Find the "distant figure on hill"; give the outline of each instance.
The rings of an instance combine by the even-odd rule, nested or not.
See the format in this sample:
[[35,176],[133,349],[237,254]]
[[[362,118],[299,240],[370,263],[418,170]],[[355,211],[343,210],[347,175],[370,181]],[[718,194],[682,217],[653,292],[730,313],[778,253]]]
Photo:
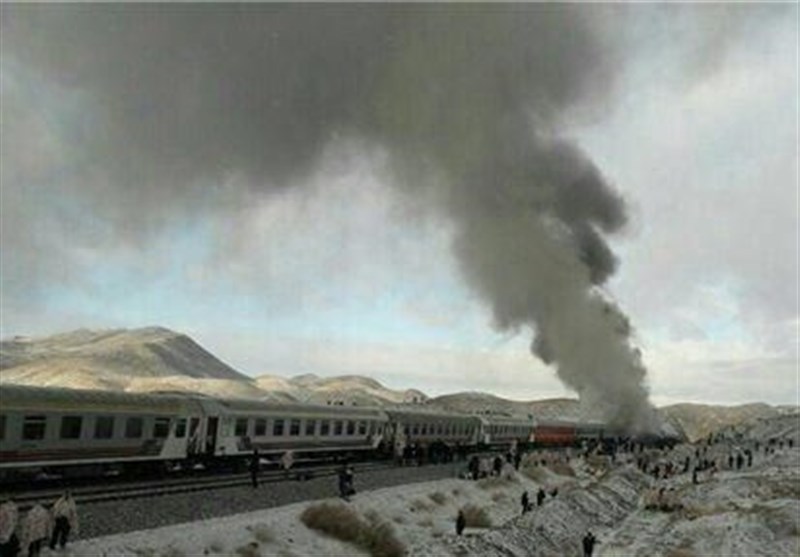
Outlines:
[[459,510],[459,512],[456,521],[456,532],[458,536],[461,536],[465,528],[466,524],[466,519],[463,510]]
[[537,492],[537,507],[541,507],[546,496],[545,491],[540,487],[538,491]]
[[502,469],[503,465],[503,460],[499,455],[494,458],[493,465],[493,475],[498,476],[502,475],[501,474]]
[[77,533],[78,527],[78,518],[76,504],[69,491],[65,491],[63,495],[54,503],[52,513],[53,513],[54,527],[50,541],[50,548],[54,550],[57,544],[63,549],[67,542],[70,532]]
[[591,532],[587,532],[582,541],[583,549],[583,553],[584,557],[591,557],[593,554],[594,547],[596,543],[596,539]]

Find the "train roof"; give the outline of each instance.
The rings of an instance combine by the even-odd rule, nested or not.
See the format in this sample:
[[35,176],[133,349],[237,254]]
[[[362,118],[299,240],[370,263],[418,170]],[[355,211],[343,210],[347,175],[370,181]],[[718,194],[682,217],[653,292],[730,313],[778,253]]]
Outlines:
[[22,406],[34,403],[38,405],[57,406],[68,404],[75,404],[87,406],[104,407],[110,406],[117,407],[146,407],[167,409],[182,405],[188,402],[188,397],[183,396],[99,390],[79,389],[73,389],[57,387],[43,387],[9,384],[0,384],[0,407]]
[[390,406],[383,409],[390,417],[413,418],[450,419],[473,419],[477,417],[475,415],[453,412],[429,407],[407,406]]

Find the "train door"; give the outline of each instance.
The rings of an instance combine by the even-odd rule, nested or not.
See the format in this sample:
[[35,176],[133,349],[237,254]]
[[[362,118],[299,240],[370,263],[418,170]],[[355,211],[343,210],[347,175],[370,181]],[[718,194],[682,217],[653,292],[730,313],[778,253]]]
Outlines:
[[213,456],[216,444],[217,435],[219,418],[217,417],[208,417],[207,420],[205,436],[205,451],[206,455]]
[[201,452],[203,448],[200,442],[201,437],[200,434],[200,429],[201,419],[198,417],[191,417],[189,421],[188,440],[188,447],[187,451],[190,456],[195,455]]

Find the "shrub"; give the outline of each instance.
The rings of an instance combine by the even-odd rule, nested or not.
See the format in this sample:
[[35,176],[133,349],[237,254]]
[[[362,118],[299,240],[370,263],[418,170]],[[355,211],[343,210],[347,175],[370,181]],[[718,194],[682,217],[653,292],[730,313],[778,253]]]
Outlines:
[[569,464],[561,462],[554,462],[548,467],[555,473],[564,476],[575,477],[575,472]]
[[438,491],[433,493],[429,494],[429,498],[435,503],[439,505],[443,505],[447,502],[448,498],[444,493]]
[[493,493],[491,499],[495,502],[499,502],[508,499],[508,495],[504,492],[496,492],[494,493]]
[[206,550],[206,554],[211,552],[220,554],[225,553],[225,547],[223,543],[218,539],[214,539],[209,542]]
[[258,542],[265,543],[273,542],[275,539],[274,533],[268,525],[264,523],[259,523],[246,528],[253,533],[254,537]]
[[432,508],[431,504],[426,501],[422,499],[416,499],[411,502],[410,506],[410,510],[413,512],[423,511],[427,511]]
[[545,469],[541,467],[524,467],[521,471],[525,476],[534,481],[540,484],[546,483],[547,478],[547,473]]
[[466,505],[461,510],[463,513],[465,518],[466,526],[484,528],[491,527],[492,524],[491,519],[488,513],[484,508],[473,505]]
[[256,542],[251,542],[247,544],[239,547],[235,550],[236,554],[242,557],[261,557],[261,553],[259,549],[259,544]]
[[330,536],[343,541],[352,542],[356,541],[362,528],[361,521],[357,513],[341,504],[321,503],[307,507],[300,516],[301,521],[309,528],[320,531]]
[[477,483],[478,487],[485,490],[502,488],[519,482],[517,477],[513,475],[507,475],[505,476],[492,476],[478,480]]
[[451,492],[454,497],[459,497],[462,493],[460,489],[458,488],[454,488]]
[[337,539],[354,544],[366,550],[374,557],[400,557],[405,555],[405,546],[397,539],[391,524],[382,520],[376,512],[369,512],[364,519],[355,511],[340,504],[321,503],[306,508],[300,516],[301,521],[308,527],[322,532]]
[[163,550],[160,557],[186,557],[186,553],[181,549],[173,546],[169,546]]

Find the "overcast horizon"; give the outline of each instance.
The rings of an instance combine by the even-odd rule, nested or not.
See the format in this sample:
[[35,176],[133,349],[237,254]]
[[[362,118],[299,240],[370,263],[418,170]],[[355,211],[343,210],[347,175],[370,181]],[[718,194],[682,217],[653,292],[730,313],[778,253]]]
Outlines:
[[678,402],[799,404],[798,363],[798,4],[571,6],[211,5],[1,5],[0,337],[42,336],[75,329],[165,327],[187,334],[226,363],[247,375],[366,375],[392,388],[416,388],[429,395],[478,390],[517,400],[602,395],[603,383],[630,379],[583,369],[604,337],[581,336],[605,309],[621,338],[597,362],[626,360],[634,384],[640,361],[647,370],[641,381],[656,406]]

